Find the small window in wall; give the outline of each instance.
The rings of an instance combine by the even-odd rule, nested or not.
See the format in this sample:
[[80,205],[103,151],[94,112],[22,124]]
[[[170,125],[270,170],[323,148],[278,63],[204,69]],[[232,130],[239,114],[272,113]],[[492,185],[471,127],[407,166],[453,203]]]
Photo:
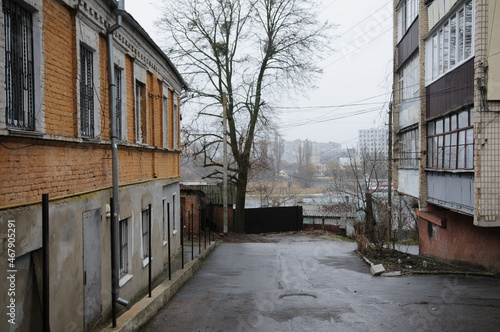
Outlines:
[[162,220],[162,229],[163,245],[167,244],[168,240],[168,215],[168,204],[165,197],[164,199],[163,197],[162,204],[163,215]]
[[145,94],[146,90],[144,84],[136,80],[135,103],[136,130],[136,139],[137,143],[141,143],[146,144],[147,142],[147,113],[146,98]]
[[122,132],[122,70],[117,66],[115,66],[115,73],[116,95],[116,133],[118,141],[123,139]]
[[149,250],[149,220],[150,218],[149,213],[149,209],[144,209],[146,210],[142,210],[141,216],[142,232],[142,257],[143,259],[147,259],[150,255]]
[[7,126],[23,130],[35,130],[35,102],[33,34],[32,14],[13,1],[5,0],[3,2],[5,41],[5,106],[6,122]]
[[174,193],[172,203],[173,201],[172,208],[172,228],[174,235],[177,232],[176,227],[176,196]]
[[473,113],[473,109],[470,109],[428,122],[427,127],[427,147],[428,153],[427,167],[431,169],[451,169],[449,170],[462,169],[466,170],[474,168],[473,158],[474,146]]
[[90,138],[94,137],[94,85],[93,51],[82,44],[80,47],[80,76],[80,121],[81,135],[84,137]]
[[399,151],[400,167],[417,168],[419,165],[418,136],[418,129],[413,129],[398,134],[399,136]]
[[419,59],[418,54],[415,54],[408,62],[404,64],[399,72],[399,94],[400,102],[408,100],[418,100],[419,94]]
[[163,143],[165,148],[168,148],[169,142],[169,123],[168,100],[169,102],[168,97],[164,96],[163,97]]
[[174,97],[173,111],[173,115],[174,137],[174,148],[177,149],[179,148],[179,112],[178,105],[176,99],[176,97]]
[[128,218],[126,219],[120,220],[119,225],[119,242],[120,250],[119,273],[119,277],[121,278],[129,273],[129,258],[128,260],[129,254],[128,236],[129,230],[129,222]]

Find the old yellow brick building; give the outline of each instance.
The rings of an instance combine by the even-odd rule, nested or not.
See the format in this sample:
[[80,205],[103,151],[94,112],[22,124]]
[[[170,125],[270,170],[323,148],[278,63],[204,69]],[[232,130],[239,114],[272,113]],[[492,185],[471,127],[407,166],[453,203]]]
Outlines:
[[[117,0],[3,0],[0,18],[0,83],[0,222],[2,241],[0,269],[8,271],[7,228],[10,221],[15,221],[15,252],[17,324],[12,326],[4,318],[0,322],[0,330],[28,331],[41,323],[39,263],[36,258],[42,247],[41,196],[48,193],[50,198],[50,295],[51,299],[50,322],[52,331],[87,330],[110,319],[111,305],[111,257],[109,203],[112,196],[111,99],[110,89],[116,89],[114,101],[117,127],[119,202],[120,269],[119,292],[121,298],[132,300],[147,287],[148,258],[153,256],[152,271],[154,277],[164,269],[168,256],[166,243],[170,240],[173,254],[179,248],[180,200],[180,97],[187,85],[169,59],[128,13],[119,11]],[[110,68],[107,35],[110,27],[117,23],[119,15],[122,19],[121,26],[112,34],[114,85],[110,85]],[[9,298],[3,295],[6,283],[2,277],[0,307],[6,308]],[[152,253],[148,248],[148,225],[151,219]]]

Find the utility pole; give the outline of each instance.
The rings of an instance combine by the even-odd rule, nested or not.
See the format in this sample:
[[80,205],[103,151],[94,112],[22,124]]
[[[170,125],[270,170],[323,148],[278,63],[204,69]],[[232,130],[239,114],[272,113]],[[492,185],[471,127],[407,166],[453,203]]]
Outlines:
[[228,181],[227,177],[228,177],[227,171],[228,166],[227,155],[227,124],[226,101],[226,94],[224,91],[222,95],[223,107],[223,232],[226,236],[228,232],[228,206],[227,208],[228,200]]
[[388,149],[388,208],[389,212],[388,221],[388,248],[390,248],[391,237],[392,227],[392,140],[392,112],[393,106],[392,101],[389,105],[389,122]]

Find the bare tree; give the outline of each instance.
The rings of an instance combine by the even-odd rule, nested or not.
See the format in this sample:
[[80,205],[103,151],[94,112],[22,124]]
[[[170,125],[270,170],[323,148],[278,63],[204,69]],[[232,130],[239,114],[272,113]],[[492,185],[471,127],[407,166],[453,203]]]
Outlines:
[[[200,98],[194,121],[189,129],[192,133],[189,139],[193,142],[205,140],[200,146],[216,148],[220,147],[223,92],[227,92],[227,112],[229,143],[234,163],[232,170],[237,189],[235,220],[235,230],[242,232],[244,228],[244,207],[253,145],[256,134],[272,121],[272,100],[292,86],[310,86],[321,71],[317,65],[319,57],[329,46],[327,33],[331,27],[327,22],[322,23],[318,20],[317,1],[306,0],[165,0],[165,15],[160,23],[172,41],[167,52],[190,84],[192,96]],[[221,166],[216,153],[203,158],[207,166]]]
[[[330,171],[332,181],[328,189],[330,193],[336,196],[347,196],[351,198],[350,203],[357,212],[363,212],[365,219],[362,231],[372,243],[377,243],[383,236],[387,229],[385,228],[387,217],[385,212],[389,209],[383,205],[384,201],[373,196],[373,193],[379,191],[384,181],[387,181],[387,159],[385,154],[378,151],[371,153],[364,151],[357,153],[352,150],[347,150],[347,157],[339,167]],[[377,224],[377,220],[382,221]]]
[[301,142],[299,146],[298,153],[298,166],[296,172],[296,177],[303,187],[306,188],[310,187],[312,183],[312,179],[315,172],[315,165],[312,164],[312,145],[311,141],[307,140]]

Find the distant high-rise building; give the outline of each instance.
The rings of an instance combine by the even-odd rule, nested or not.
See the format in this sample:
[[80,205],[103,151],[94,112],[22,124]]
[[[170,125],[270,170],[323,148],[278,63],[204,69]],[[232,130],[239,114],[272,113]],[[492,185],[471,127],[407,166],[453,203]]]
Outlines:
[[373,128],[369,129],[363,129],[359,130],[358,143],[358,153],[380,153],[387,154],[388,148],[388,130],[385,128]]

